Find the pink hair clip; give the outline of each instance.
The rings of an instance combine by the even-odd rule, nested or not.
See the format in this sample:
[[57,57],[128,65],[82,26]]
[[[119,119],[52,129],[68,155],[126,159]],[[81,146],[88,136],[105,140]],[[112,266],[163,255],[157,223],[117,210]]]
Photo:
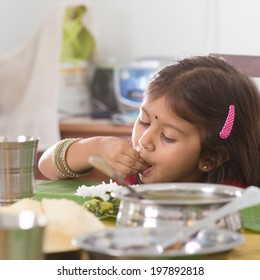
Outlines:
[[229,136],[233,127],[235,116],[235,106],[230,104],[228,114],[224,125],[221,131],[220,131],[219,135],[221,139],[227,139]]

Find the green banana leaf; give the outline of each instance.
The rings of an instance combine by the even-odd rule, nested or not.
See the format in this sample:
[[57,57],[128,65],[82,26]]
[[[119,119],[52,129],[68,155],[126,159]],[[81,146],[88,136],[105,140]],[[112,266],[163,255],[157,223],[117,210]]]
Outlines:
[[97,185],[98,183],[93,181],[89,181],[69,180],[47,180],[45,181],[37,181],[36,184],[34,194],[34,198],[39,201],[43,199],[44,198],[53,198],[57,199],[64,198],[72,200],[76,202],[81,205],[83,205],[87,198],[82,198],[84,197],[75,195],[76,191],[79,186],[84,185],[88,186]]
[[241,213],[241,217],[244,230],[245,229],[257,232],[260,232],[260,205],[256,205],[242,210]]

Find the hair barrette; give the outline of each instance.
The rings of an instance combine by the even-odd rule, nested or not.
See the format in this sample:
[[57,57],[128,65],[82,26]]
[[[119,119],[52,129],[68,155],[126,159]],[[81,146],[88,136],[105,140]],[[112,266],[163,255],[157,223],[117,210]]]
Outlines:
[[219,134],[220,138],[223,139],[227,139],[229,136],[232,130],[234,122],[235,116],[235,106],[230,104],[228,114],[224,125],[222,129]]

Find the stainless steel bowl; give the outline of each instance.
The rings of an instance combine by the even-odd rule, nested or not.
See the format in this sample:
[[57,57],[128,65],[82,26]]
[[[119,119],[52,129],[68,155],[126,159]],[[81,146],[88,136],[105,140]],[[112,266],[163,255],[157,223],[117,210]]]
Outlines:
[[[131,193],[125,188],[116,191],[112,193],[113,196],[120,199],[120,205],[116,223],[118,227],[132,227],[141,226],[147,228],[154,228],[162,226],[176,226],[191,225],[195,221],[203,218],[215,211],[215,210],[233,199],[242,195],[243,189],[225,185],[217,184],[195,183],[161,183],[157,184],[149,184],[137,186],[136,190],[142,194],[146,198],[141,200],[131,196]],[[235,231],[241,229],[241,223],[240,214],[237,212],[222,219],[212,226],[229,229]]]

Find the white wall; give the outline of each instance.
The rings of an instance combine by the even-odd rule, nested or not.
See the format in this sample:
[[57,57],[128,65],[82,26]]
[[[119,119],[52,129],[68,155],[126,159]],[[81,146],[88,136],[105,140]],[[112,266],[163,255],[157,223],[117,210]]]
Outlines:
[[[92,20],[99,50],[100,58],[114,57],[120,60],[143,56],[181,56],[214,52],[249,54],[260,55],[260,15],[260,0],[138,0],[89,0]],[[0,0],[0,17],[1,21],[0,28],[1,41],[0,46],[0,57],[30,38],[53,7],[63,0],[10,0],[6,1]]]
[[22,44],[28,40],[41,24],[52,8],[55,2],[59,2],[59,0],[7,0],[0,0],[0,52],[0,56],[4,55],[21,44]]

